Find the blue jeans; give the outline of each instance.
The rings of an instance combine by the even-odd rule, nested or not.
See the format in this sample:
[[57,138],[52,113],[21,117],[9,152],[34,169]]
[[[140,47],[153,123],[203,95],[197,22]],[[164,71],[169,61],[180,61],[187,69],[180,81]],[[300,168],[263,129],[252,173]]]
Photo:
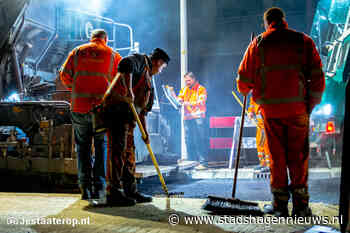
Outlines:
[[205,119],[201,118],[198,119],[184,120],[185,137],[185,141],[188,157],[187,159],[193,161],[197,161],[201,163],[202,164],[206,164],[208,161],[206,148],[208,147],[208,143],[206,137],[206,131],[204,127]]
[[[105,151],[106,146],[104,134],[93,135],[92,118],[90,114],[87,114],[72,112],[72,125],[74,129],[74,133],[76,145],[78,161],[78,180],[80,187],[84,188],[88,188],[94,186],[96,190],[102,190],[105,185]],[[94,139],[95,156],[93,162],[91,155],[92,139]]]

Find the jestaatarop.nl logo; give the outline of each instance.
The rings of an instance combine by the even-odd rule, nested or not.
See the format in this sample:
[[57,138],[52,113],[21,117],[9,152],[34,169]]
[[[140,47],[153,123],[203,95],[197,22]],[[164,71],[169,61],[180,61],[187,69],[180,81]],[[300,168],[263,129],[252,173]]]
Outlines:
[[90,217],[82,218],[81,219],[75,218],[30,218],[28,219],[24,218],[12,217],[8,217],[7,220],[7,224],[10,225],[72,225],[72,227],[74,227],[78,225],[89,225],[90,223]]

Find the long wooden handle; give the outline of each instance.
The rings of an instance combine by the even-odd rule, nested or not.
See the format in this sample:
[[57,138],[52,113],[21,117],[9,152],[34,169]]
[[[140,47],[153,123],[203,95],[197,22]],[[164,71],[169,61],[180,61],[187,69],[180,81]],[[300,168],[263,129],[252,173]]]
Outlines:
[[105,99],[107,98],[117,82],[120,77],[121,73],[118,72],[112,82],[109,86],[103,97],[102,101],[100,102],[104,103]]
[[[169,196],[169,193],[163,177],[161,171],[160,171],[158,163],[152,149],[150,145],[150,143],[146,143],[146,146],[149,152],[151,158],[156,170],[161,183],[163,189],[167,196]],[[129,105],[133,113],[134,117],[136,120],[140,130],[143,138],[145,139],[147,136],[141,122],[137,112],[133,103],[129,103]]]
[[[235,164],[235,170],[233,186],[232,194],[232,198],[235,198],[236,189],[238,172],[239,163],[241,148],[243,132],[244,122],[246,105],[247,103],[247,95],[244,95],[244,97],[242,109],[241,120],[239,136],[238,147]],[[254,39],[254,31],[251,35],[251,43]]]
[[235,198],[236,189],[238,172],[240,156],[242,140],[244,123],[245,114],[245,110],[247,101],[247,96],[245,95],[244,97],[242,110],[240,127],[239,136],[238,146],[236,158],[235,163],[235,170],[234,177],[232,194],[232,198]]

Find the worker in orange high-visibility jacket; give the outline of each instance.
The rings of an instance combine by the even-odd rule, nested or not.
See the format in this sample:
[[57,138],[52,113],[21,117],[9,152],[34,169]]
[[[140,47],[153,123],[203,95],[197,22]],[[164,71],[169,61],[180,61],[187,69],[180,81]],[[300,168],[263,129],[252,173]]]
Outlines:
[[206,111],[206,107],[207,93],[206,88],[199,83],[196,76],[191,72],[189,72],[184,75],[185,86],[180,91],[178,97],[175,96],[178,100],[184,107],[184,119],[185,141],[187,153],[187,159],[193,161],[198,161],[200,164],[195,169],[206,169],[208,162],[206,147],[207,144],[206,139],[205,121]]
[[[60,77],[63,83],[71,92],[71,112],[78,158],[78,180],[82,193],[82,199],[95,199],[104,202],[105,198],[105,143],[103,134],[93,135],[92,118],[89,112],[94,106],[100,104],[103,96],[109,84],[117,73],[118,64],[121,59],[120,55],[107,46],[107,33],[102,29],[97,29],[92,32],[90,43],[84,44],[73,49],[62,67],[60,73]],[[91,162],[92,138],[94,141],[95,156],[93,168]]]
[[207,92],[205,87],[199,84],[196,77],[193,73],[194,72],[189,72],[184,75],[184,77],[186,86],[180,90],[179,94],[177,97],[178,101],[183,104],[185,108],[184,111],[184,120],[189,120],[201,118],[205,118],[206,110],[206,106]]
[[[325,86],[325,80],[320,57],[314,43],[310,37],[302,33],[289,29],[282,10],[275,7],[267,10],[264,14],[264,23],[266,31],[255,38],[248,47],[239,67],[237,82],[238,89],[243,95],[247,95],[251,90],[254,101],[260,105],[262,114],[264,118],[264,124],[271,157],[271,164],[270,168],[271,176],[270,182],[273,199],[272,205],[267,205],[265,210],[279,216],[285,216],[289,214],[287,206],[291,190],[293,202],[293,209],[292,214],[296,216],[311,216],[311,210],[308,205],[309,201],[308,186],[307,182],[308,176],[309,146],[308,147],[309,116],[314,106],[320,102]],[[289,169],[290,185],[288,183],[288,174],[287,169]]]
[[259,162],[259,166],[254,169],[263,172],[267,172],[269,171],[270,163],[270,157],[267,140],[266,139],[266,134],[264,128],[264,124],[263,117],[260,110],[260,106],[254,101],[252,97],[250,99],[250,104],[248,108],[248,118],[257,120],[255,122],[257,127],[256,134],[256,144]]

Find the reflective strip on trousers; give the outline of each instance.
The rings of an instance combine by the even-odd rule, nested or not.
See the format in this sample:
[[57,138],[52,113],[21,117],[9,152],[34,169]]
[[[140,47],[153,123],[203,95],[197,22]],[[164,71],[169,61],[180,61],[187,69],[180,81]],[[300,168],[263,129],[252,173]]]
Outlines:
[[265,135],[265,131],[262,129],[261,128],[260,141],[259,146],[262,147],[263,147],[265,143],[265,138],[266,140]]

